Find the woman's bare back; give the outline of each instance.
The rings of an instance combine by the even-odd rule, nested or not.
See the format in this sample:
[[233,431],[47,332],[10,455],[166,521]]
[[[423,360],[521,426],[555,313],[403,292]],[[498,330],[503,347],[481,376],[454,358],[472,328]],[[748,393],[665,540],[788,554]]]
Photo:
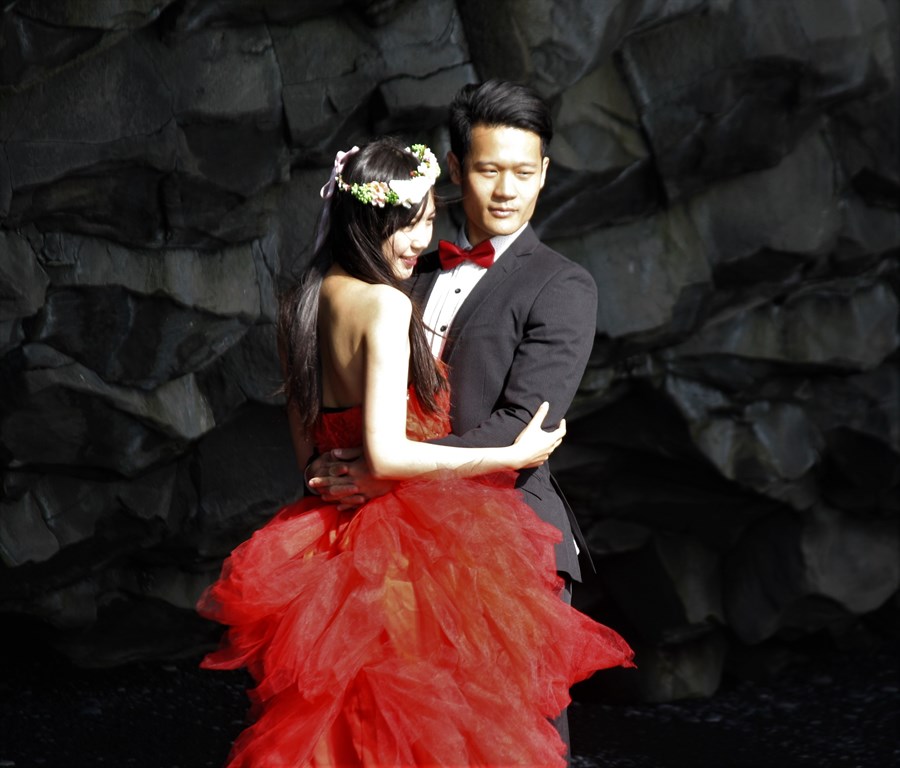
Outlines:
[[[325,407],[348,407],[358,405],[363,402],[366,380],[366,338],[374,316],[379,312],[387,291],[396,294],[400,292],[387,286],[370,284],[353,277],[337,267],[332,267],[323,280],[319,299],[318,330],[321,355],[323,403]],[[408,328],[397,328],[398,343],[404,343],[408,336]]]

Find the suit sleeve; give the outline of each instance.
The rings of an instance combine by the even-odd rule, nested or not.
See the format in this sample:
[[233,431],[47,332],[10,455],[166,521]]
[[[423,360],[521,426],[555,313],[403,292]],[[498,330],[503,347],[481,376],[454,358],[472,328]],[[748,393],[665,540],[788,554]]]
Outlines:
[[446,445],[473,447],[499,446],[511,444],[544,399],[550,403],[550,411],[545,422],[547,426],[555,426],[564,416],[574,398],[588,361],[594,340],[597,310],[597,290],[592,276],[577,265],[569,263],[551,277],[536,297],[529,312],[522,338],[515,351],[508,378],[496,410],[476,427],[460,435],[451,435],[436,441]]

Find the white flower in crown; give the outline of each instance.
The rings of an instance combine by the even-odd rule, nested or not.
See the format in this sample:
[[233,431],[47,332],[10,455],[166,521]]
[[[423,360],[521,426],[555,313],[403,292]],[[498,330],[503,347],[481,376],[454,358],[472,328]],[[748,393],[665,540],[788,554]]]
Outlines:
[[415,144],[407,149],[419,159],[420,163],[413,175],[431,178],[433,183],[440,176],[440,168],[436,157],[432,151],[426,146],[422,144]]
[[389,183],[390,188],[397,194],[398,199],[398,203],[408,208],[421,202],[434,184],[434,179],[427,176],[421,175],[409,179],[391,180]]

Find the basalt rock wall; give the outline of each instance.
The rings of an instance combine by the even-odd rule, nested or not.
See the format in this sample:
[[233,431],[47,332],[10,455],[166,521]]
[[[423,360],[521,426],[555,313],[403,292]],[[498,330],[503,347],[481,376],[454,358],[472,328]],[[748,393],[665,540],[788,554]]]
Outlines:
[[[632,695],[659,700],[714,692],[726,668],[747,673],[801,639],[823,635],[861,644],[896,632],[899,612],[898,489],[900,482],[900,181],[897,5],[883,0],[565,0],[387,0],[379,3],[270,0],[16,0],[0,14],[0,611],[12,631],[35,631],[84,665],[195,652],[219,634],[191,611],[225,554],[301,488],[280,400],[273,325],[276,289],[308,258],[320,187],[335,151],[385,131],[428,143],[444,157],[446,104],[462,84],[492,76],[529,82],[551,103],[556,127],[549,177],[533,222],[542,238],[593,273],[600,293],[595,351],[570,416],[570,434],[552,463],[588,535],[597,572],[579,591],[581,606],[620,629],[638,650],[639,670],[620,676]],[[459,219],[452,208],[437,228],[446,237]]]

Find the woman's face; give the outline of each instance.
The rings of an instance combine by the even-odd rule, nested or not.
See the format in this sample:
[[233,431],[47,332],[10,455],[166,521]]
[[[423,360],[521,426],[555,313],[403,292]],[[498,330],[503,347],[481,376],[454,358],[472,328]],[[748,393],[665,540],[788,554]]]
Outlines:
[[408,226],[398,230],[383,243],[383,251],[395,275],[402,280],[410,278],[418,258],[428,247],[431,241],[433,232],[433,225],[436,213],[433,191],[429,191],[426,201],[420,212],[419,216]]

